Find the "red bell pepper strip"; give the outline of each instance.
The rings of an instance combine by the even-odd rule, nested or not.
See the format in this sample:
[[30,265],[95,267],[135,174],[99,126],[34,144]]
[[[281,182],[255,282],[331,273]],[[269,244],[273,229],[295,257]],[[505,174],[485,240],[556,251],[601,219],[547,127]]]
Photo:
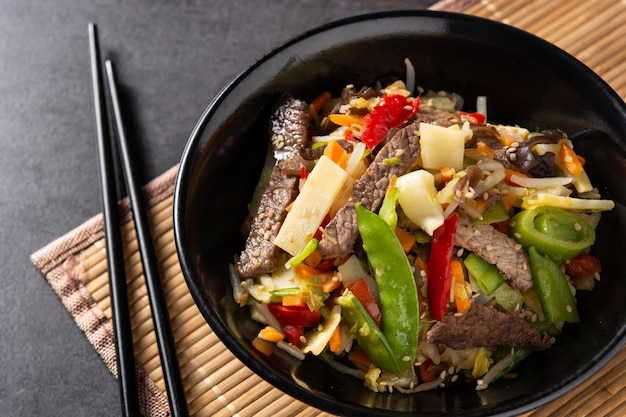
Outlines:
[[377,145],[384,140],[391,128],[399,126],[418,111],[420,101],[419,97],[413,99],[412,103],[408,103],[407,98],[401,95],[389,95],[385,94],[377,105],[372,108],[371,112],[364,116],[360,139],[369,149],[373,149]]
[[282,329],[288,341],[295,346],[299,348],[301,346],[302,340],[301,338],[304,336],[304,326],[299,325],[293,326],[295,325],[281,325]]
[[472,117],[476,120],[478,124],[482,124],[485,123],[486,117],[484,114],[477,112],[470,113],[468,112],[460,112],[461,115],[464,115]]
[[440,322],[448,310],[450,299],[450,293],[452,281],[451,261],[454,249],[454,240],[458,218],[456,213],[446,219],[443,224],[434,231],[431,243],[431,251],[427,266],[428,283],[427,287],[429,307],[432,317]]
[[346,286],[359,300],[376,324],[380,327],[381,323],[382,313],[379,307],[371,293],[369,288],[365,280],[362,278],[354,282],[347,284]]
[[312,311],[306,306],[284,306],[280,303],[269,303],[268,307],[271,313],[275,316],[282,327],[287,325],[308,327],[315,326],[319,323],[321,313],[318,311]]

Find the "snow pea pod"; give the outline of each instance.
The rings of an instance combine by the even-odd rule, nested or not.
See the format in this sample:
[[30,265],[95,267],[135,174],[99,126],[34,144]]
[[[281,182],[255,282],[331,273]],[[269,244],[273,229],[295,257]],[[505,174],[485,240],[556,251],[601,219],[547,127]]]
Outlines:
[[578,214],[558,208],[546,206],[541,206],[521,211],[511,219],[509,234],[527,249],[534,246],[537,251],[549,257],[556,262],[562,262],[575,256],[595,243],[595,232],[592,226]]
[[362,304],[354,294],[347,290],[345,293],[335,299],[336,303],[342,307],[342,317],[345,322],[351,329],[357,342],[363,351],[373,364],[382,369],[397,375],[401,373],[401,368],[399,359],[395,356],[388,342],[382,332],[376,324]]
[[374,213],[357,204],[355,208],[357,216],[357,225],[363,242],[363,246],[371,266],[378,286],[382,315],[381,327],[384,335],[396,357],[400,359],[402,371],[402,376],[414,376],[414,363],[417,349],[419,326],[419,307],[417,290],[413,274],[408,260],[393,230],[386,221]]
[[544,315],[547,321],[554,323],[561,321],[573,323],[579,321],[579,317],[574,296],[573,296],[566,278],[558,265],[548,258],[539,253],[533,246],[529,250],[529,256],[533,278],[534,282]]

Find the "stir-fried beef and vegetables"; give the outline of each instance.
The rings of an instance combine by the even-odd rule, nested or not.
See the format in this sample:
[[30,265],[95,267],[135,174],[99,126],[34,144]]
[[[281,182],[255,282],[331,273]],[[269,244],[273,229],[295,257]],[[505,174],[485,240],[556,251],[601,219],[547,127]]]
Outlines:
[[575,293],[593,288],[601,273],[600,260],[590,253],[601,211],[613,209],[613,201],[602,199],[586,175],[584,158],[576,154],[566,132],[558,130],[530,131],[524,127],[487,122],[485,98],[479,98],[475,113],[462,112],[463,98],[453,94],[418,90],[399,80],[383,88],[346,86],[337,98],[325,91],[310,103],[286,95],[277,106],[269,122],[271,144],[266,166],[251,206],[244,249],[231,267],[234,300],[250,309],[253,318],[263,324],[252,345],[268,356],[278,346],[300,359],[313,354],[337,369],[361,378],[371,390],[415,392],[470,380],[481,390],[497,378],[512,375],[510,370],[532,352],[550,348],[565,324],[579,322]]

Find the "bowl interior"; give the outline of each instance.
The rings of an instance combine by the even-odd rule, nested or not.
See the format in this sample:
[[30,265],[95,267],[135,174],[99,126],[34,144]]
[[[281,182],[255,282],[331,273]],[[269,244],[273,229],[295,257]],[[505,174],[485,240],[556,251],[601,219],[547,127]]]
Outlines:
[[[626,230],[625,144],[626,112],[623,101],[590,70],[560,50],[524,32],[497,23],[463,15],[416,11],[363,16],[334,23],[310,32],[274,50],[235,79],[209,106],[194,129],[183,155],[175,193],[175,234],[182,270],[199,309],[221,340],[249,367],[283,391],[324,410],[345,415],[436,415],[450,413],[457,415],[491,415],[527,411],[571,389],[604,364],[623,344],[626,319],[623,306],[626,295],[626,258],[624,254]],[[551,350],[534,354],[518,370],[518,378],[498,381],[483,392],[464,387],[409,395],[372,393],[354,378],[340,374],[313,357],[301,362],[279,352],[269,358],[257,353],[249,344],[259,328],[243,310],[233,311],[225,301],[231,298],[227,267],[242,245],[239,231],[260,172],[268,142],[267,127],[271,107],[282,92],[309,100],[325,89],[337,94],[349,82],[359,88],[385,76],[405,77],[404,58],[409,58],[415,67],[417,84],[427,89],[453,91],[462,95],[470,111],[479,95],[488,96],[488,120],[536,129],[560,128],[570,135],[578,152],[586,158],[588,173],[605,198],[615,199],[618,207],[602,216],[593,253],[603,262],[602,279],[593,292],[579,292],[581,324],[566,327]]]

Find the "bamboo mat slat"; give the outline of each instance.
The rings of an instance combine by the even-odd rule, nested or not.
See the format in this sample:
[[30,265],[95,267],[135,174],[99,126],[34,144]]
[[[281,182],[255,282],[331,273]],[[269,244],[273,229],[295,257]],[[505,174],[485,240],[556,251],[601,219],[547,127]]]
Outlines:
[[[172,220],[172,193],[175,167],[149,185],[151,200],[149,213],[169,312],[190,412],[193,417],[212,416],[243,416],[270,415],[285,417],[331,416],[283,394],[256,375],[235,358],[224,346],[203,319],[187,288],[179,266],[174,243]],[[486,0],[478,1],[458,0],[455,5],[473,3],[466,13],[502,22],[533,33],[555,44],[579,59],[604,78],[622,98],[626,98],[626,24],[626,1],[612,0],[591,1],[587,0]],[[68,247],[67,238],[54,242],[32,256],[33,261],[45,276],[112,372],[116,374],[114,357],[112,353],[111,306],[108,289],[108,277],[101,218],[94,218],[72,232],[72,245]],[[123,229],[135,352],[144,387],[142,408],[148,416],[168,416],[164,383],[144,279],[132,222],[128,215]],[[626,416],[626,349],[622,349],[609,364],[572,392],[523,417],[587,416]],[[440,10],[449,10],[454,1],[446,0],[433,7]]]

